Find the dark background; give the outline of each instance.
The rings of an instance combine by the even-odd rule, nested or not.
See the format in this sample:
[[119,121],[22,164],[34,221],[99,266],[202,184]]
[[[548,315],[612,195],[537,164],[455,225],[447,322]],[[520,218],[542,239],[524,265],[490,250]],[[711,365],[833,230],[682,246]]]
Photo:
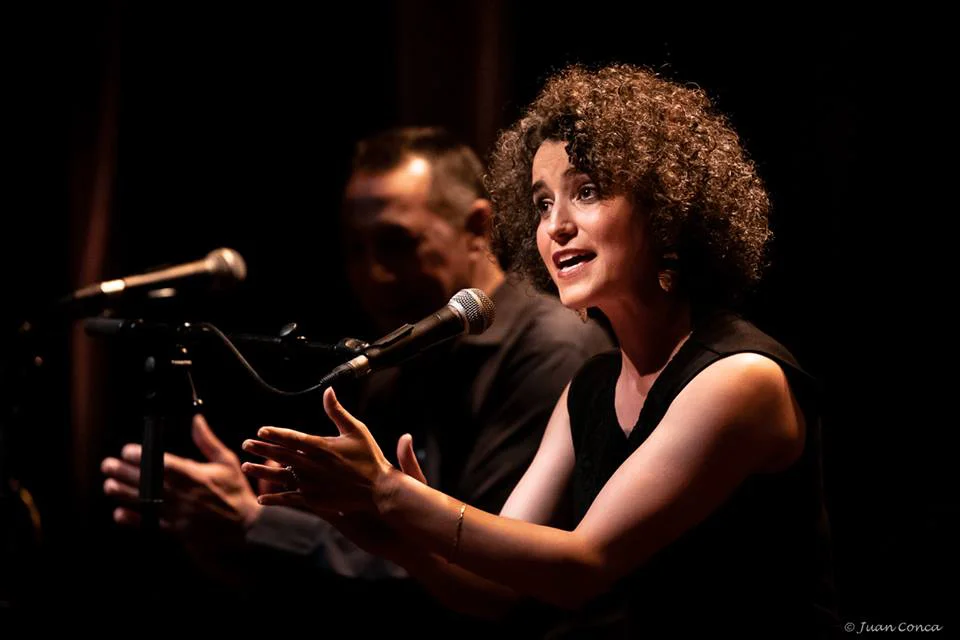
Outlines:
[[[234,293],[147,311],[180,319],[211,320],[228,329],[272,333],[294,319],[313,340],[372,336],[359,319],[340,266],[336,215],[352,143],[363,135],[397,124],[445,124],[484,154],[551,72],[569,63],[633,62],[704,88],[731,119],[769,186],[774,206],[774,267],[747,309],[750,317],[785,343],[825,386],[825,476],[835,540],[837,583],[845,622],[944,624],[956,599],[957,523],[953,362],[956,356],[951,314],[956,122],[944,16],[892,14],[848,15],[815,10],[731,16],[661,15],[643,4],[586,3],[576,6],[480,0],[461,3],[352,3],[322,8],[104,4],[15,10],[3,19],[3,149],[5,158],[0,263],[6,286],[0,305],[6,469],[29,489],[43,518],[43,542],[39,549],[8,533],[0,576],[7,599],[28,611],[72,606],[107,615],[113,603],[131,604],[146,585],[133,554],[139,540],[110,524],[111,504],[100,496],[99,460],[138,434],[138,354],[126,346],[87,339],[70,324],[42,313],[42,305],[83,284],[201,257],[216,246],[234,247],[247,259],[249,280]],[[198,355],[196,372],[214,428],[234,447],[262,421],[306,424],[320,412],[315,402],[280,402],[258,391],[221,353]],[[196,582],[178,588],[170,570],[149,574],[175,612],[182,593],[207,593]],[[21,365],[38,352],[45,358],[24,381]],[[171,447],[190,453],[183,432],[172,434]],[[16,332],[25,317],[35,320],[29,340]],[[303,381],[285,369],[273,370],[286,383]]]

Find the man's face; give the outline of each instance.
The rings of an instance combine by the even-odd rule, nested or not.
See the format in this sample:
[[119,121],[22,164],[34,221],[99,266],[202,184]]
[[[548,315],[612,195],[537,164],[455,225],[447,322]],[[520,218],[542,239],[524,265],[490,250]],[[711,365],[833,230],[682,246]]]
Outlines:
[[349,280],[365,311],[381,330],[389,331],[404,323],[417,321],[442,307],[457,290],[470,286],[469,234],[428,208],[431,180],[431,166],[423,158],[412,157],[399,167],[383,173],[358,172],[351,176],[345,191],[343,215],[344,245]]

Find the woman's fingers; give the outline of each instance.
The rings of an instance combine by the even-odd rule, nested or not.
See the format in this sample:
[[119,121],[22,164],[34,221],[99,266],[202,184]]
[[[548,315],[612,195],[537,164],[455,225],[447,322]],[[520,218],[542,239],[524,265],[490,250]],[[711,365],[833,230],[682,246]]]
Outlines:
[[403,472],[424,484],[428,484],[425,475],[422,470],[413,448],[413,437],[409,434],[404,434],[398,441],[397,453],[398,461]]
[[287,492],[272,494],[266,494],[259,496],[258,500],[261,505],[270,506],[283,506],[295,508],[302,510],[310,510],[308,503],[304,500],[304,496],[295,490]]
[[302,454],[297,451],[284,446],[256,440],[245,440],[242,446],[243,450],[249,453],[268,459],[274,460],[284,465],[292,465],[303,464],[306,459]]
[[351,414],[340,404],[332,387],[325,390],[323,397],[324,410],[337,427],[341,435],[349,435],[355,433],[365,431],[365,426]]
[[257,479],[266,481],[270,483],[286,486],[292,486],[296,480],[296,476],[289,471],[286,467],[278,467],[267,464],[261,464],[246,462],[241,465],[241,470],[247,475]]

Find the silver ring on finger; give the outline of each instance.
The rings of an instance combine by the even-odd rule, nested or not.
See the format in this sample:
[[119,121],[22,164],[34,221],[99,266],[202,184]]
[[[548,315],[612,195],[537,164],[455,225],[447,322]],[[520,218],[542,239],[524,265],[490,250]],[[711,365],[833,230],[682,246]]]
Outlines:
[[295,471],[293,465],[288,465],[284,468],[290,476],[292,481],[286,482],[287,485],[292,487],[299,492],[299,486],[300,480]]

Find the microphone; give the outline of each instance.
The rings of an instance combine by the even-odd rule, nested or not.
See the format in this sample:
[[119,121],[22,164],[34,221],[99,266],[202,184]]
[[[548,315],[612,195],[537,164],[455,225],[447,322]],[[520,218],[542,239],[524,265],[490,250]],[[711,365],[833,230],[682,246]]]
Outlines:
[[480,334],[492,325],[495,315],[495,305],[481,289],[462,289],[452,297],[445,307],[414,324],[407,324],[367,346],[362,354],[337,367],[321,380],[322,385],[328,386],[344,378],[359,378],[373,371],[398,365],[428,348],[445,341],[464,334]]
[[103,298],[115,298],[127,293],[147,291],[174,286],[197,280],[209,280],[212,287],[217,288],[243,281],[246,276],[246,264],[239,253],[230,248],[220,248],[210,252],[204,259],[169,267],[150,272],[88,285],[61,299],[59,304],[67,304]]

